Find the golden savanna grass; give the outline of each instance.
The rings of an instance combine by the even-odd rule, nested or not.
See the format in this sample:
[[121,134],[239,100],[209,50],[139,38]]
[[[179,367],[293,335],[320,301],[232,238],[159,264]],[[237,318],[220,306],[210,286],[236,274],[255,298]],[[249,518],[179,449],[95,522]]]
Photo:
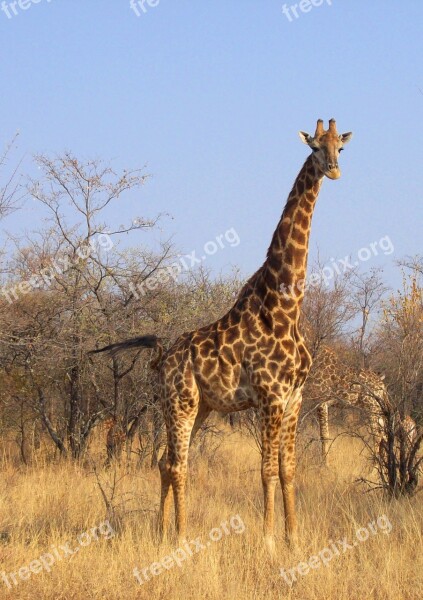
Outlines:
[[[332,448],[330,470],[319,466],[317,443],[307,447],[300,439],[297,485],[297,498],[301,544],[295,552],[290,552],[284,545],[281,494],[277,495],[277,556],[272,562],[262,543],[262,497],[259,455],[252,441],[227,431],[220,446],[197,445],[192,452],[188,490],[190,540],[199,537],[205,544],[210,531],[234,515],[239,515],[245,525],[245,533],[227,535],[185,561],[180,569],[175,566],[140,585],[133,574],[134,567],[145,568],[173,551],[172,543],[158,547],[155,541],[154,529],[159,497],[159,479],[157,470],[117,467],[117,478],[115,536],[108,540],[103,536],[52,566],[51,571],[35,574],[10,589],[0,578],[0,598],[61,600],[102,599],[106,600],[150,598],[158,599],[291,599],[312,600],[371,599],[417,599],[423,597],[422,530],[423,512],[419,495],[410,500],[390,502],[375,493],[367,493],[355,483],[357,477],[371,474],[359,440],[339,438]],[[0,547],[3,571],[8,574],[17,571],[51,550],[67,543],[74,549],[78,535],[99,525],[105,518],[105,508],[90,461],[83,465],[37,463],[30,467],[16,467],[9,458],[4,458],[1,480],[0,510],[1,514]],[[385,514],[392,526],[390,534],[379,531],[340,556],[335,556],[327,566],[312,570],[290,587],[280,575],[280,568],[289,569],[329,546],[330,542],[346,538],[352,543],[356,530]],[[92,452],[98,467],[98,475],[107,492],[115,470],[103,471],[100,454]]]

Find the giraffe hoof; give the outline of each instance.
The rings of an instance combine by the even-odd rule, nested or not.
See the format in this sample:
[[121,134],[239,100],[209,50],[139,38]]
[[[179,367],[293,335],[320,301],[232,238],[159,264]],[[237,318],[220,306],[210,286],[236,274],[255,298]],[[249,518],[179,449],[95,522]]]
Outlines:
[[275,557],[276,553],[276,549],[274,537],[271,535],[265,535],[265,545],[268,552],[272,558]]
[[286,538],[286,543],[288,548],[290,552],[294,552],[298,550],[299,546],[298,543],[298,539],[296,536],[292,536],[292,535]]

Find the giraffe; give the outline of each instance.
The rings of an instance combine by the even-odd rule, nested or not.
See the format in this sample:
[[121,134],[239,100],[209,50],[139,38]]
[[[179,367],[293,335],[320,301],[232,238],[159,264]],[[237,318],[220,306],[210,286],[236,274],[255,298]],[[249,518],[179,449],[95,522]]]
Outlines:
[[368,369],[355,370],[340,361],[335,352],[326,345],[322,345],[314,357],[312,366],[304,388],[304,396],[317,406],[323,462],[327,465],[327,460],[330,443],[328,412],[330,406],[354,406],[365,410],[369,420],[373,443],[377,449],[382,435],[383,424],[382,411],[377,398],[386,402],[387,391],[383,381],[383,377]]
[[[401,410],[393,405],[388,398],[384,406],[383,416],[379,418],[379,424],[381,433],[379,447],[379,456],[383,463],[387,463],[391,443],[392,443],[391,454],[395,455],[396,460],[400,459],[402,451],[410,452],[419,437],[417,424],[411,416],[407,414],[403,414]],[[403,449],[400,448],[403,442]]]
[[385,418],[382,421],[382,435],[378,450],[378,455],[375,455],[375,462],[383,488],[396,497],[406,494],[413,495],[418,487],[419,477],[421,473],[421,458],[417,457],[423,438],[423,433],[410,415],[402,415],[399,409],[389,404],[385,408],[384,414]]
[[404,433],[404,436],[406,440],[406,443],[410,446],[416,441],[417,437],[417,425],[413,418],[409,415],[405,415],[405,416],[401,421],[400,425]]
[[[109,467],[114,459],[120,463],[123,448],[126,444],[126,458],[129,465],[132,449],[133,440],[137,432],[140,434],[139,428],[142,420],[146,415],[149,406],[144,405],[126,420],[122,417],[117,416],[116,414],[105,420],[103,424],[106,431],[106,445],[107,455],[105,463],[105,468]],[[160,444],[153,439],[153,455],[156,451]]]
[[264,538],[270,553],[274,552],[274,500],[276,485],[280,481],[283,496],[286,541],[294,546],[297,539],[297,525],[294,488],[296,427],[302,398],[302,389],[311,364],[311,357],[299,328],[300,311],[304,293],[310,230],[315,205],[324,176],[334,181],[340,177],[338,158],[343,146],[352,138],[352,133],[338,134],[335,119],[330,119],[328,131],[324,129],[323,121],[319,118],[314,136],[301,131],[299,138],[313,150],[298,174],[272,238],[265,262],[242,288],[234,305],[226,314],[214,323],[182,335],[165,352],[159,338],[150,335],[111,345],[93,352],[108,351],[114,353],[128,348],[145,347],[158,349],[154,364],[158,371],[162,406],[167,433],[167,447],[159,462],[161,478],[161,496],[159,516],[159,532],[162,540],[166,535],[170,515],[171,489],[174,499],[177,537],[182,543],[186,534],[186,512],[185,489],[189,446],[204,421],[213,410],[228,413],[256,407],[260,418],[263,449],[261,471],[264,500]]
[[113,459],[117,459],[119,461],[121,456],[123,445],[126,439],[124,428],[122,420],[114,416],[105,421],[104,424],[107,432],[106,437],[106,443],[107,457],[104,466],[109,467]]
[[[417,425],[413,418],[409,415],[405,415],[404,417],[399,419],[394,428],[394,432],[396,437],[393,450],[397,458],[397,460],[401,453],[401,440],[404,440],[404,447],[406,451],[410,451],[416,441],[418,436]],[[383,462],[387,463],[387,456],[389,449],[389,444],[387,432],[384,429],[379,445],[379,455],[382,461]],[[385,422],[384,420],[379,424],[383,426]]]

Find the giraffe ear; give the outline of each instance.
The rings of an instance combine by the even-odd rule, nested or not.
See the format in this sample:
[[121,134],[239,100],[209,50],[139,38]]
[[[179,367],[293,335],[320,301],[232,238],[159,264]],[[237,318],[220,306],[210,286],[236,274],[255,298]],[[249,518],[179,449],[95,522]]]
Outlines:
[[353,132],[346,132],[348,133],[344,133],[339,136],[340,139],[344,145],[348,143],[351,139],[353,134],[351,133]]
[[301,131],[299,131],[299,136],[303,143],[307,145],[309,145],[313,140],[312,136],[309,134],[305,132]]

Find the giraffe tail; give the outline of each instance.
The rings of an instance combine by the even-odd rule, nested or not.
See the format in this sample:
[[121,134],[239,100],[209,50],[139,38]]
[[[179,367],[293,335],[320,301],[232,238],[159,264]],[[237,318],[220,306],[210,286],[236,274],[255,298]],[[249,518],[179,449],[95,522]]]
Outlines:
[[157,350],[157,355],[151,363],[150,365],[152,369],[157,369],[161,361],[163,353],[163,346],[159,338],[154,335],[147,335],[129,339],[122,342],[111,344],[102,348],[90,351],[88,354],[102,353],[106,352],[113,357],[121,352],[135,348],[152,348]]

